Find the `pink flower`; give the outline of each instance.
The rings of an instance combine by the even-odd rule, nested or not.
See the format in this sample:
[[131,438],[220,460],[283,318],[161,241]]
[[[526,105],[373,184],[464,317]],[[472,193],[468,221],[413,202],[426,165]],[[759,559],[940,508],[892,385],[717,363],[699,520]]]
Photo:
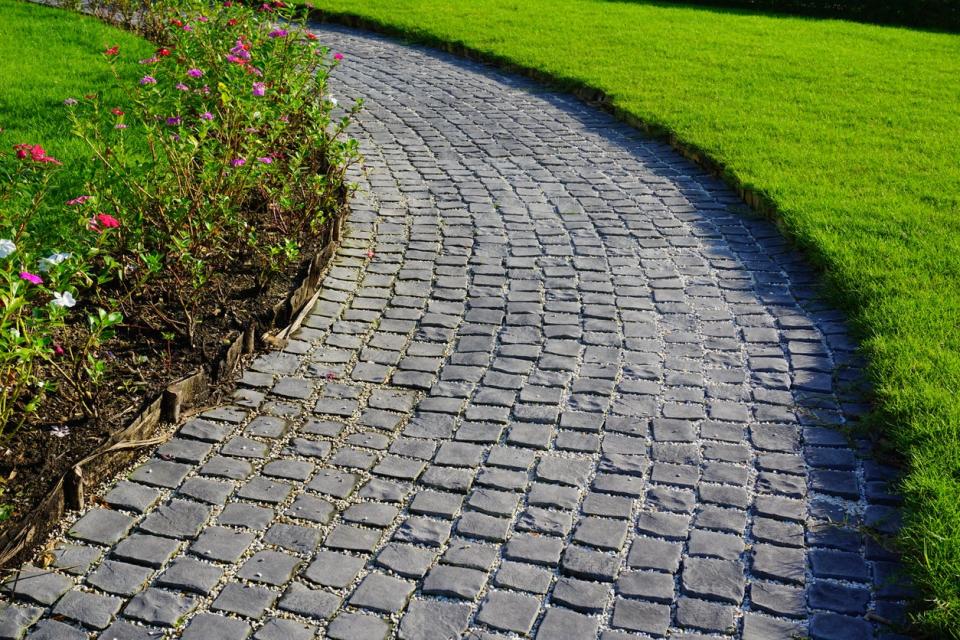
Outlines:
[[155,78],[151,76],[144,76],[140,81],[141,86],[142,85],[147,85],[156,84],[156,81],[157,82]]
[[183,31],[190,32],[194,31],[193,30],[192,26],[188,24],[185,24],[183,27]]
[[194,78],[201,78],[205,73],[201,70],[196,68],[192,68],[187,71],[187,75]]
[[333,55],[333,59],[338,62],[344,59],[344,55],[338,52]]
[[158,57],[155,56],[150,58],[144,59],[139,61],[139,64],[144,65],[149,64],[153,64],[159,61]]
[[117,123],[114,128],[118,130],[122,130],[127,128],[127,125],[122,123]]
[[65,352],[63,348],[58,344],[54,344],[53,348],[54,352],[55,355],[60,356],[64,355]]
[[284,29],[275,29],[267,35],[272,38],[285,37],[290,33]]
[[202,15],[198,17],[198,19],[199,21],[205,23],[209,21],[209,18],[203,15]]
[[19,273],[19,276],[21,279],[36,285],[44,283],[41,277],[36,275],[29,272],[24,271]]
[[120,226],[120,222],[114,217],[108,214],[100,212],[88,222],[88,228],[93,231],[102,232],[103,229],[108,228],[117,228]]
[[93,197],[89,195],[83,195],[67,201],[65,205],[72,206],[79,205],[84,203]]
[[175,88],[181,91],[188,91],[189,89],[190,88],[186,85],[182,83],[176,83]]
[[69,97],[63,101],[63,104],[67,106],[73,106],[77,104],[78,102],[75,98]]
[[264,96],[266,87],[265,83],[259,82],[254,82],[252,86],[252,94],[255,96]]
[[56,159],[48,155],[41,145],[33,145],[22,143],[14,145],[14,149],[19,159],[29,159],[35,162],[61,165],[62,163]]
[[244,165],[246,164],[246,160],[241,157],[237,157],[239,158],[235,158],[230,161],[231,166],[235,167],[239,167]]
[[269,156],[264,156],[266,157],[261,157],[257,158],[258,161],[264,164],[272,164],[273,160],[273,158]]
[[205,112],[199,115],[200,119],[208,121],[210,121],[214,120],[214,117],[212,113],[209,112]]

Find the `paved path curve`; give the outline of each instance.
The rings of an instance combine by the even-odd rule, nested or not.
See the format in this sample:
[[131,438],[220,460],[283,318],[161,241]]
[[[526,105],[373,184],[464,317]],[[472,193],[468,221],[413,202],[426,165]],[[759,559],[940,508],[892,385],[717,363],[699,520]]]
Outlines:
[[340,98],[366,97],[361,137],[367,160],[347,237],[306,326],[284,352],[261,356],[231,403],[196,418],[105,496],[109,508],[89,509],[59,542],[55,572],[25,569],[14,589],[21,603],[0,612],[0,637],[75,638],[139,639],[177,636],[193,640],[337,638],[479,638],[514,633],[544,639],[734,636],[746,638],[868,638],[883,635],[863,614],[895,618],[906,590],[893,581],[894,559],[857,525],[889,529],[896,521],[883,467],[858,458],[840,427],[856,415],[856,358],[839,316],[815,302],[812,274],[770,225],[744,215],[735,195],[670,151],[577,101],[474,64],[350,31],[321,27],[317,33],[347,55],[334,88]]

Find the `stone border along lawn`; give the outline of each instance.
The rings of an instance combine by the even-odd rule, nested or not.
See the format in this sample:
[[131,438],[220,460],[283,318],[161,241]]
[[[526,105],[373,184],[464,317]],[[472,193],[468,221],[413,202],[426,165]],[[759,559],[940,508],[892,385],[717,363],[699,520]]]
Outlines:
[[443,0],[318,0],[318,15],[380,30],[519,69],[567,89],[595,96],[599,90],[617,116],[668,139],[707,166],[722,168],[722,174],[754,207],[769,213],[824,273],[826,295],[846,312],[864,349],[875,393],[871,427],[885,433],[891,450],[903,455],[908,471],[901,487],[906,506],[900,542],[927,608],[918,618],[934,634],[960,635],[960,396],[960,332],[956,323],[960,307],[960,171],[954,134],[960,127],[960,36],[827,20],[795,18],[715,9],[597,0],[472,0],[468,3]]

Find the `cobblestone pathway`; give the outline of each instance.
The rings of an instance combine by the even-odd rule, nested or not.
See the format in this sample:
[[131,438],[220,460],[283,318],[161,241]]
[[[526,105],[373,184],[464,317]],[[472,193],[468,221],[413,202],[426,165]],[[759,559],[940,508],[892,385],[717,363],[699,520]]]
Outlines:
[[544,639],[734,636],[753,639],[881,637],[864,613],[894,618],[907,591],[894,580],[896,564],[858,524],[890,530],[896,519],[883,468],[858,458],[841,426],[858,413],[856,356],[838,315],[815,302],[813,276],[770,225],[741,214],[736,196],[671,152],[581,103],[473,64],[352,32],[323,27],[317,33],[347,55],[334,88],[340,98],[367,97],[361,137],[367,160],[345,241],[306,326],[284,351],[260,356],[231,403],[190,421],[148,461],[121,480],[71,527],[60,544],[54,572],[25,568],[13,589],[19,603],[0,612],[0,638],[111,639],[181,637],[192,640],[262,640],[493,637],[518,633]]

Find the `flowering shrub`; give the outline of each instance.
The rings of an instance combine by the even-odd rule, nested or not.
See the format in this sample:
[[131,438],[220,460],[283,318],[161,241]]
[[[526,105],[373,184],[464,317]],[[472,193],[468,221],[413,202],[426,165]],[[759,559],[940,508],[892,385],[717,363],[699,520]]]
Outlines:
[[[199,330],[240,270],[249,275],[255,291],[263,291],[275,275],[296,263],[303,248],[317,242],[331,213],[338,209],[348,188],[345,172],[359,158],[357,143],[344,133],[361,106],[359,101],[344,109],[328,91],[327,78],[343,56],[320,45],[281,1],[253,8],[228,1],[219,6],[182,0],[142,4],[113,2],[113,17],[134,16],[129,22],[145,29],[157,46],[154,56],[139,61],[143,73],[131,83],[117,69],[126,52],[108,42],[100,52],[131,99],[125,105],[104,104],[96,92],[63,100],[75,133],[89,146],[92,167],[65,167],[39,144],[18,141],[0,153],[0,426],[21,423],[54,387],[89,417],[98,417],[98,384],[109,370],[104,349],[125,318],[139,329],[196,349]],[[77,235],[69,249],[41,246],[29,235],[29,221],[42,205],[52,173],[66,169],[90,174],[85,190],[62,205],[62,213],[77,220]]]
[[[89,188],[101,196],[98,205],[120,224],[114,266],[125,294],[118,297],[127,311],[137,292],[150,291],[135,302],[153,306],[153,323],[194,345],[199,305],[227,261],[254,267],[259,289],[297,256],[302,244],[312,241],[328,213],[338,207],[346,187],[344,172],[358,157],[356,142],[343,134],[359,104],[335,117],[337,102],[327,93],[327,76],[340,58],[318,44],[279,2],[256,9],[227,2],[221,6],[200,5],[204,10],[183,10],[184,2],[152,9],[153,20],[163,22],[155,55],[141,62],[144,73],[131,90],[134,107],[127,112],[100,104],[95,96],[70,107],[76,132],[89,144],[101,166]],[[130,135],[146,136],[152,155],[146,159],[128,152],[123,140]],[[112,46],[103,55],[112,64],[124,53]],[[95,225],[103,226],[95,211],[88,206]]]
[[87,331],[80,331],[75,343],[65,347],[64,334],[68,315],[77,304],[77,289],[88,288],[95,280],[90,277],[90,259],[100,251],[103,239],[92,239],[81,253],[54,252],[40,253],[28,230],[32,219],[43,202],[53,169],[61,164],[39,145],[20,143],[13,145],[13,153],[0,153],[0,435],[8,424],[19,426],[39,405],[54,385],[51,378],[61,378],[89,415],[96,415],[94,377],[104,368],[97,352],[103,340],[109,337],[110,326],[122,321],[119,313],[101,310],[91,318]]

